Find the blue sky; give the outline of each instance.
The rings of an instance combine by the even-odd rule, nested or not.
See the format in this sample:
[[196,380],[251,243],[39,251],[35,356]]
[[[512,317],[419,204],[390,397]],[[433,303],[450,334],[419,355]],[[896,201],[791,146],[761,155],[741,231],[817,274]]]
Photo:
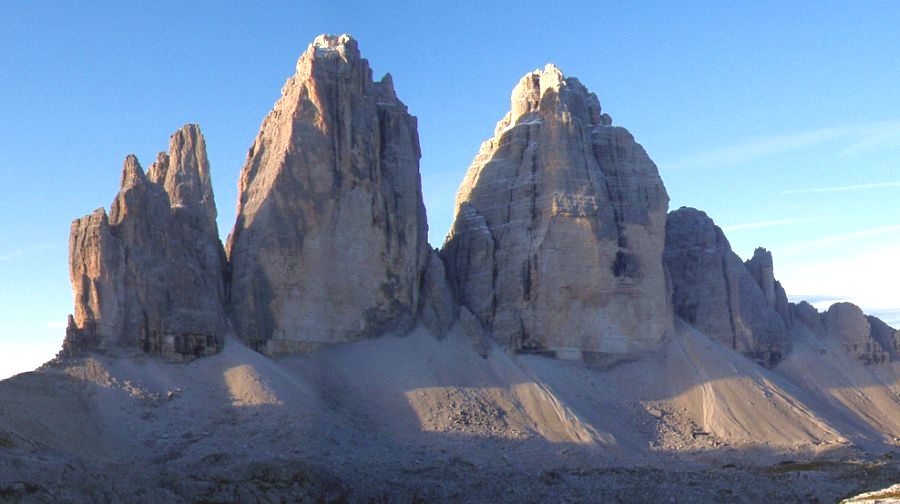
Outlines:
[[207,139],[223,239],[233,223],[237,176],[260,124],[305,47],[319,33],[351,33],[377,76],[391,71],[399,95],[419,121],[422,152],[421,169],[433,244],[439,246],[450,224],[455,191],[475,153],[509,107],[509,92],[523,74],[552,62],[595,92],[615,123],[629,129],[658,165],[675,209],[683,204],[705,210],[724,228],[735,250],[746,259],[758,245],[774,251],[776,274],[790,294],[826,303],[848,298],[900,325],[900,301],[893,292],[900,283],[900,199],[900,65],[896,64],[900,39],[900,4],[892,2],[529,2],[334,2],[146,2],[18,2],[0,2],[0,137],[3,229],[0,250],[0,377],[33,368],[57,352],[73,302],[66,269],[69,222],[113,201],[124,156],[135,152],[146,167],[167,146],[169,134],[186,122],[199,122]]

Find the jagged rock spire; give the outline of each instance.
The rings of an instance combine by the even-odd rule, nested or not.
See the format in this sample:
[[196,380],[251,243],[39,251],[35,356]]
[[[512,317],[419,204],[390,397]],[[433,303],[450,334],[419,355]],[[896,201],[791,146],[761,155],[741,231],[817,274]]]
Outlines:
[[230,302],[237,333],[257,348],[268,353],[288,352],[318,345],[351,340],[394,328],[410,327],[418,309],[421,278],[427,263],[427,230],[418,165],[420,154],[415,120],[395,95],[390,76],[374,83],[367,60],[361,58],[356,42],[348,35],[317,37],[298,61],[296,74],[285,83],[282,95],[263,122],[240,176],[237,218],[228,246],[232,272]]
[[172,135],[169,154],[162,153],[146,175],[134,154],[127,156],[123,167],[120,190],[113,202],[108,217],[102,208],[72,223],[69,250],[71,277],[75,299],[75,309],[67,331],[64,352],[134,346],[150,353],[181,360],[214,353],[220,348],[227,328],[224,307],[224,253],[215,224],[216,213],[203,137],[197,125],[187,125]]

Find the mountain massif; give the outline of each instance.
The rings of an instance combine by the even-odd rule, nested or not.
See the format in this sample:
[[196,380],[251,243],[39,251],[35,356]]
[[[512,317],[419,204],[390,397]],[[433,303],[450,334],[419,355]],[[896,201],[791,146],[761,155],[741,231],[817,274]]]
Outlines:
[[[900,333],[852,304],[838,303],[822,314],[807,303],[792,304],[775,276],[773,255],[762,247],[744,262],[709,216],[693,208],[668,209],[669,198],[654,162],[626,129],[614,125],[593,92],[552,65],[525,75],[512,91],[510,110],[483,144],[458,189],[453,225],[441,250],[430,249],[421,187],[417,125],[386,75],[377,82],[351,36],[322,36],[309,45],[250,149],[240,176],[236,223],[224,247],[219,237],[205,141],[197,125],[184,125],[146,173],[133,155],[125,159],[120,188],[107,213],[103,208],[72,222],[68,256],[75,306],[59,357],[39,370],[0,382],[0,498],[23,500],[245,501],[250,500],[453,500],[516,501],[565,497],[572,500],[759,500],[831,498],[891,480],[898,466],[888,454],[900,446]],[[810,458],[824,468],[801,483],[794,476]]]

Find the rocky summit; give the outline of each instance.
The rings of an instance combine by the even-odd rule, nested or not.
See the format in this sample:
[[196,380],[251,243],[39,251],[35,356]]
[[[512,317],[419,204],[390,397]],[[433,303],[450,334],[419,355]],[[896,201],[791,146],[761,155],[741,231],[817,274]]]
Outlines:
[[186,125],[171,136],[169,154],[161,153],[146,175],[135,156],[131,155],[125,159],[119,192],[111,206],[109,216],[102,208],[72,223],[69,244],[70,274],[75,301],[74,315],[70,316],[63,352],[122,347],[134,347],[156,355],[177,359],[188,359],[215,353],[222,344],[227,324],[225,317],[225,256],[216,225],[216,211],[204,139],[197,125]]
[[560,357],[585,358],[638,351],[658,344],[672,327],[672,315],[662,259],[668,196],[653,162],[625,128],[612,126],[610,115],[602,113],[598,98],[575,78],[566,78],[558,68],[551,65],[523,76],[511,94],[511,109],[497,125],[494,137],[483,143],[458,190],[454,223],[442,250],[457,299],[487,328],[494,339],[513,349],[549,351]]
[[420,156],[416,120],[395,94],[390,74],[374,83],[367,60],[361,58],[356,42],[348,36],[319,36],[298,60],[296,74],[285,83],[282,95],[262,125],[240,176],[237,219],[227,247],[231,266],[230,305],[236,333],[255,348],[271,354],[314,348],[323,344],[349,341],[393,329],[411,327],[418,312],[420,284],[428,259],[427,228],[419,171]]

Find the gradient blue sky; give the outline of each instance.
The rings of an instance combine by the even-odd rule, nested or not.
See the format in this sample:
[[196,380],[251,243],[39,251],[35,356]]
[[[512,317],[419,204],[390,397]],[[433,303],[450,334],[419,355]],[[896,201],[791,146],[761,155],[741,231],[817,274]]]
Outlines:
[[659,166],[674,208],[684,205],[702,208],[724,228],[736,252],[746,259],[758,245],[774,252],[776,274],[790,294],[815,300],[822,308],[835,299],[849,299],[899,325],[900,245],[900,64],[900,3],[890,2],[472,2],[239,2],[29,2],[0,2],[0,175],[4,189],[0,201],[0,378],[35,367],[58,351],[73,302],[66,269],[69,222],[113,201],[124,156],[135,152],[146,167],[168,145],[169,134],[186,122],[199,122],[207,139],[223,239],[233,223],[238,173],[260,124],[306,46],[319,33],[351,33],[378,76],[391,71],[399,95],[419,121],[422,150],[421,170],[433,245],[439,246],[450,224],[456,188],[476,151],[508,108],[511,89],[522,75],[551,61],[594,91],[616,124],[627,127]]

